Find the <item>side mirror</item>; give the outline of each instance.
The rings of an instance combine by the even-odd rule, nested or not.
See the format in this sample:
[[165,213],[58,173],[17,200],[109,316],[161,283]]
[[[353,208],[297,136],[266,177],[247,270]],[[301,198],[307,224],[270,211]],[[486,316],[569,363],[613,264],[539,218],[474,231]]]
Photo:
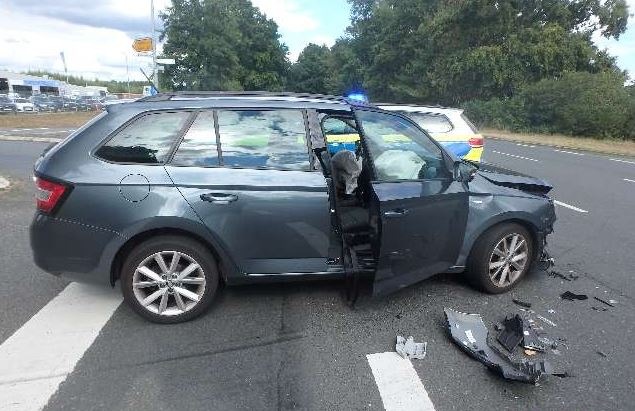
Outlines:
[[467,162],[458,160],[460,161],[454,161],[453,174],[455,181],[462,182],[468,182],[472,181],[478,169],[477,167]]

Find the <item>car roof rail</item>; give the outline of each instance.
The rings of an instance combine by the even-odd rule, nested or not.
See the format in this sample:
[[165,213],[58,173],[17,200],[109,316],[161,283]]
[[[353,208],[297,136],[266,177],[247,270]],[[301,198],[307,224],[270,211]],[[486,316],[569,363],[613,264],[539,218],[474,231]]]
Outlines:
[[340,96],[316,94],[310,93],[278,92],[256,91],[179,91],[173,92],[160,93],[152,96],[147,96],[137,100],[137,102],[154,102],[169,101],[174,99],[187,98],[212,98],[235,97],[275,97],[305,99],[313,99],[331,101],[335,102],[350,103],[350,101],[344,97]]
[[452,107],[435,104],[429,104],[407,103],[389,103],[379,102],[377,103],[373,103],[377,106],[396,106],[394,107],[403,106],[425,108],[449,109],[450,110],[463,110],[459,107]]

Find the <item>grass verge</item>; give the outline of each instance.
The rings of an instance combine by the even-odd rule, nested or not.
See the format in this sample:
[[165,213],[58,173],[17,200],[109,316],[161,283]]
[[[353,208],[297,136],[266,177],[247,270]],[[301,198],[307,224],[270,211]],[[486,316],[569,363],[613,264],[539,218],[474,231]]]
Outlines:
[[516,133],[501,130],[489,129],[484,129],[480,131],[484,136],[504,140],[532,144],[552,146],[561,148],[587,151],[605,154],[619,155],[635,157],[635,141],[608,139],[601,139],[581,137],[576,137],[554,134]]
[[40,127],[57,128],[70,127],[77,128],[85,123],[93,117],[102,111],[90,111],[88,112],[68,112],[54,113],[16,114],[6,114],[0,115],[0,128],[36,128]]

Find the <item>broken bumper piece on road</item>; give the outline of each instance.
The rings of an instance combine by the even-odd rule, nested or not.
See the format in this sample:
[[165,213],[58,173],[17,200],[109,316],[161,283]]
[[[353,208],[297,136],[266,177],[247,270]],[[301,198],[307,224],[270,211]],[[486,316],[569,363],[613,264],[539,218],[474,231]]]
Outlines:
[[543,374],[552,374],[551,366],[545,361],[532,361],[523,359],[518,361],[513,360],[488,342],[488,330],[482,320],[481,316],[477,314],[468,314],[445,308],[444,310],[449,330],[453,341],[471,356],[482,363],[491,370],[507,379],[536,384]]

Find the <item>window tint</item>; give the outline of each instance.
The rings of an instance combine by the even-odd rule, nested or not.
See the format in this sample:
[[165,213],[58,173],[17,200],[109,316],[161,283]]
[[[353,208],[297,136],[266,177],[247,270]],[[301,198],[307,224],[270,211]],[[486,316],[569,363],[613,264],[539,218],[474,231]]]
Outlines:
[[357,114],[362,126],[367,146],[374,163],[378,180],[387,180],[422,179],[445,177],[447,171],[444,165],[442,151],[422,132],[406,119],[395,115],[377,112],[359,110]]
[[172,164],[187,166],[218,166],[219,162],[214,125],[213,111],[206,111],[200,113],[185,135],[172,161]]
[[219,128],[223,165],[228,166],[255,168],[262,167],[301,170],[310,170],[308,151],[306,144],[306,130],[302,112],[295,110],[272,110],[268,111],[246,110],[218,111]]
[[109,141],[96,152],[97,156],[109,161],[120,162],[145,163],[154,164],[164,162],[172,146],[180,131],[184,126],[191,113],[187,112],[168,112],[166,113],[154,113],[142,116],[119,132]]
[[408,112],[401,112],[414,120],[419,126],[425,130],[430,133],[445,133],[451,131],[453,128],[453,126],[449,119],[443,114],[428,113]]

